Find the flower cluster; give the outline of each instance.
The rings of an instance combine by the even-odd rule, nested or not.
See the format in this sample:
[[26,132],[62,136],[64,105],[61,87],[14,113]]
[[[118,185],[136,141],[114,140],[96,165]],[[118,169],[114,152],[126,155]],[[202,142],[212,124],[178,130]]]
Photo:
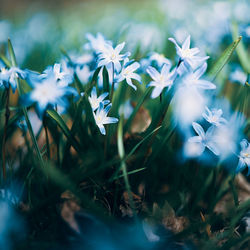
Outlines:
[[[237,155],[239,162],[235,172],[242,171],[245,167],[249,167],[249,142],[241,137],[241,152],[237,146],[239,141],[238,134],[240,125],[235,123],[235,126],[229,125],[234,116],[224,116],[222,107],[210,105],[213,101],[216,85],[204,76],[207,69],[207,62],[208,56],[199,56],[200,49],[196,47],[190,47],[192,37],[188,36],[180,46],[174,38],[168,38],[170,42],[174,43],[177,56],[176,65],[172,64],[171,60],[156,52],[149,53],[148,57],[141,59],[140,63],[130,59],[131,52],[122,53],[126,42],[121,43],[116,46],[99,33],[95,36],[87,34],[88,41],[82,48],[86,51],[79,56],[74,53],[65,56],[62,61],[46,68],[41,74],[27,70],[23,71],[16,67],[7,68],[3,67],[0,71],[0,85],[7,88],[11,86],[14,92],[16,88],[16,78],[25,79],[33,90],[21,96],[22,104],[29,106],[35,104],[38,115],[42,118],[46,110],[57,108],[66,110],[69,104],[69,97],[79,97],[78,93],[72,84],[77,81],[84,86],[97,71],[98,79],[97,86],[92,88],[91,93],[88,98],[96,124],[102,134],[106,135],[105,125],[119,122],[117,118],[107,116],[112,106],[112,95],[116,85],[124,81],[136,91],[137,87],[135,81],[142,83],[142,78],[139,73],[152,80],[145,87],[153,87],[151,97],[153,100],[173,88],[172,102],[173,114],[178,126],[185,137],[184,156],[189,157],[199,157],[209,151],[222,160],[231,155]],[[105,92],[103,84],[104,66],[108,72],[109,80],[108,84],[112,85],[111,92]],[[106,99],[109,95],[111,100]],[[191,135],[195,131],[196,135]]]

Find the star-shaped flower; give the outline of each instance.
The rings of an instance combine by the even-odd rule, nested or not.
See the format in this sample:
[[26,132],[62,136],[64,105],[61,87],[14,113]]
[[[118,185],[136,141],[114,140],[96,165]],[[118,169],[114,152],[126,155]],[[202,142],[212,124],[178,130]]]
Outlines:
[[120,54],[125,45],[125,42],[122,43],[118,45],[114,48],[110,45],[109,44],[105,44],[105,48],[107,48],[102,52],[101,52],[99,56],[99,60],[98,67],[99,67],[111,64],[112,63],[114,64],[114,68],[118,73],[121,69],[121,65],[120,61],[121,61],[130,56],[130,53],[128,52],[124,54]]
[[205,119],[211,124],[217,126],[219,126],[227,123],[226,118],[225,120],[222,116],[223,112],[221,109],[211,109],[211,110],[207,107],[205,107],[206,110],[202,115],[204,118]]
[[247,175],[249,175],[250,173],[250,146],[249,142],[245,139],[243,139],[240,144],[241,145],[241,149],[239,157],[239,161],[236,170],[237,173],[241,172],[244,168],[248,167],[248,171]]
[[141,77],[137,73],[133,73],[140,67],[140,64],[137,62],[129,62],[129,60],[127,57],[124,61],[124,65],[120,73],[117,77],[117,82],[120,82],[126,79],[126,82],[135,90],[137,89],[135,85],[133,84],[131,79],[134,79],[141,83]]
[[153,80],[147,85],[148,87],[151,86],[155,87],[153,91],[152,92],[151,97],[154,98],[158,97],[162,92],[164,88],[168,87],[170,88],[171,87],[176,76],[176,71],[175,69],[170,72],[170,65],[164,64],[162,68],[160,73],[154,68],[150,66],[146,70]]
[[216,144],[213,136],[214,128],[213,126],[209,127],[205,134],[204,130],[198,123],[194,122],[192,124],[193,128],[196,132],[199,135],[189,138],[188,142],[193,143],[198,143],[200,147],[200,153],[201,155],[204,151],[206,147],[216,155],[218,156],[220,153]]
[[22,102],[26,105],[31,105],[32,103],[36,103],[37,112],[40,117],[42,117],[47,108],[52,108],[56,105],[58,105],[63,108],[67,107],[68,103],[67,99],[64,97],[71,95],[77,95],[77,91],[74,88],[66,86],[60,86],[53,76],[49,75],[51,76],[45,78],[40,76],[36,77],[32,76],[30,80],[28,76],[27,80],[29,83],[33,88],[31,92],[22,97]]
[[158,67],[162,67],[164,63],[165,64],[171,65],[171,61],[168,59],[162,54],[156,53],[158,52],[154,52],[150,55],[149,59],[151,62],[154,61],[156,62]]
[[190,35],[189,35],[184,42],[181,47],[179,46],[175,40],[176,39],[170,38],[168,40],[174,43],[176,48],[176,51],[181,60],[187,68],[192,67],[190,68],[195,69],[197,65],[206,60],[209,58],[208,56],[202,57],[196,55],[201,51],[197,48],[190,48]]
[[68,72],[70,71],[65,71],[62,67],[62,65],[58,63],[57,63],[53,66],[49,66],[41,75],[41,77],[49,77],[51,76],[55,78],[55,79],[58,83],[58,85],[63,87],[67,86],[71,83],[73,82],[73,75]]
[[205,62],[203,65],[194,71],[194,72],[189,70],[185,75],[184,73],[183,82],[184,84],[189,87],[194,87],[202,89],[216,89],[216,84],[215,86],[212,82],[202,79],[200,79],[202,75],[206,72],[207,66],[207,65]]
[[108,100],[104,100],[108,95],[110,93],[106,92],[102,94],[98,97],[97,96],[96,86],[95,88],[94,86],[91,92],[91,96],[88,97],[88,99],[91,105],[93,111],[95,111],[100,105],[100,103],[103,103],[103,105],[106,105],[110,103],[110,101]]
[[22,70],[16,67],[12,67],[8,69],[7,69],[3,67],[3,68],[0,69],[0,86],[3,85],[3,86],[8,88],[9,86],[9,84],[12,88],[13,94],[15,91],[17,86],[16,79],[17,78],[19,77],[23,79],[27,76],[26,75],[25,71]]
[[96,37],[89,33],[87,33],[86,36],[87,40],[88,38],[89,43],[85,44],[85,46],[84,47],[88,49],[91,48],[98,54],[104,52],[106,49],[106,45],[108,44],[112,46],[112,42],[105,39],[103,35],[101,33],[97,33]]
[[101,133],[104,135],[106,134],[106,131],[104,125],[107,124],[117,123],[118,121],[118,119],[113,117],[107,117],[109,111],[110,111],[112,104],[110,104],[104,108],[104,104],[101,102],[99,107],[96,112],[93,112],[93,114],[96,124],[99,128]]

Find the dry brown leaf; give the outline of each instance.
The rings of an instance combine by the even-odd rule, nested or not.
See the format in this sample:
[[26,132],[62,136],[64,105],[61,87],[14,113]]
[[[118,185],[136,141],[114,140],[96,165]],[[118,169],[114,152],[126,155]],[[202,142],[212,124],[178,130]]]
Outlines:
[[[242,174],[241,173],[237,175],[235,179],[235,185],[238,193],[238,197],[239,203],[241,203],[245,201],[250,199],[250,184]],[[229,192],[225,194],[222,198],[216,205],[214,209],[214,212],[219,213],[225,213],[229,210],[227,209],[234,206],[234,201],[232,193],[230,189]]]
[[61,198],[65,200],[62,204],[61,207],[61,212],[60,212],[63,219],[72,229],[79,233],[80,233],[80,230],[78,225],[75,219],[75,213],[80,211],[81,209],[81,208],[77,202],[77,201],[74,195],[69,191],[65,191],[65,192],[61,194]]
[[[140,133],[146,130],[150,124],[152,119],[151,118],[148,110],[143,107],[140,107],[134,118],[134,119],[131,125],[131,132],[134,133]],[[136,104],[132,103],[133,106],[136,106],[134,105]]]

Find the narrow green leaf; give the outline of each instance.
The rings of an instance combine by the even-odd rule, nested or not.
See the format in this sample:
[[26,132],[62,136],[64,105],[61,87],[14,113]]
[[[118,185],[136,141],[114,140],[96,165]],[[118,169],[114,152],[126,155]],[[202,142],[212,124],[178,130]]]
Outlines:
[[223,53],[221,57],[217,60],[211,69],[208,74],[210,78],[214,80],[219,73],[227,63],[228,62],[230,58],[240,41],[241,41],[242,37],[240,36],[230,45],[229,45]]
[[128,174],[126,164],[124,160],[125,153],[123,141],[123,117],[121,117],[118,126],[118,133],[117,138],[118,152],[121,160],[121,167],[123,174],[125,185],[128,193],[129,199],[129,203],[134,213],[134,208],[135,208],[133,200],[133,198],[132,194],[131,189],[128,178]]
[[77,140],[71,134],[69,129],[64,121],[58,113],[54,110],[46,110],[47,114],[54,120],[55,120],[58,125],[62,130],[62,131],[76,151],[79,153],[81,152],[80,148],[81,148]]
[[108,92],[109,94],[109,86],[110,88],[109,83],[109,77],[108,72],[105,66],[103,69],[103,90],[104,92]]
[[[28,129],[30,135],[36,152],[37,154],[38,159],[41,166],[44,166],[44,162],[40,151],[33,131],[32,126],[29,119],[27,110],[24,106],[22,109],[25,119]],[[11,61],[12,66],[17,66],[16,58],[14,52],[13,47],[11,43],[10,39],[8,39],[8,50],[10,55]],[[21,88],[19,79],[16,79],[17,83],[17,88],[20,96],[21,94],[22,96],[22,90]]]
[[[142,171],[146,169],[144,166],[143,168],[141,168],[134,170],[128,172],[127,175],[129,175],[137,173]],[[123,177],[124,179],[124,175],[122,175],[124,174],[120,175],[112,179],[112,181],[116,180]]]
[[0,54],[0,59],[3,61],[6,66],[10,68],[12,65],[11,63],[4,55]]
[[[239,60],[242,67],[246,73],[250,74],[250,56],[243,43],[242,42],[237,46],[236,51],[237,55],[238,53]],[[236,23],[233,23],[232,28],[233,39],[236,40],[239,35],[238,32],[238,27]]]

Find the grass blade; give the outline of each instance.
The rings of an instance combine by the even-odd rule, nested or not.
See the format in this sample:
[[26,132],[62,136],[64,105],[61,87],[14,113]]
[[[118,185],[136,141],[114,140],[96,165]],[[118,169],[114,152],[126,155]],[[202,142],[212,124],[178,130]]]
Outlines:
[[221,57],[217,60],[211,69],[208,73],[209,77],[214,80],[219,73],[227,63],[228,62],[230,58],[240,41],[241,41],[242,37],[240,36],[230,45],[229,45],[223,53]]
[[71,134],[69,129],[64,121],[60,115],[54,110],[47,110],[47,114],[55,121],[62,130],[62,131],[67,138],[70,142],[71,144],[78,153],[81,152],[80,148],[81,148],[78,142]]

